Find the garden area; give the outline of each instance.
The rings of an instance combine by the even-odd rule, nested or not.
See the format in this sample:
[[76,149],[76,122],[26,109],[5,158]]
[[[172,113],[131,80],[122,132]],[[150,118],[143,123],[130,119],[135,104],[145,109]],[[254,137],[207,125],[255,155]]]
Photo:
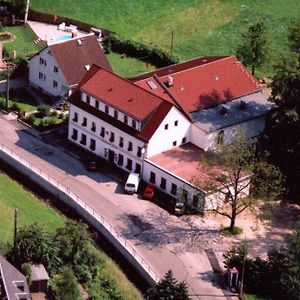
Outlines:
[[[58,297],[64,292],[64,286],[60,288],[57,286],[61,280],[66,267],[71,272],[75,285],[75,289],[78,289],[78,283],[80,283],[88,293],[92,299],[100,299],[98,295],[103,295],[104,299],[143,299],[138,291],[128,280],[115,263],[96,247],[87,230],[87,226],[81,223],[77,223],[73,221],[67,221],[66,217],[46,203],[24,188],[5,174],[0,173],[0,225],[1,245],[0,250],[4,251],[9,260],[21,269],[27,263],[32,262],[43,263],[46,267],[51,276],[50,285],[50,292],[49,299],[63,299]],[[14,225],[14,208],[18,208],[17,256],[14,254],[11,247],[13,239]],[[74,299],[83,299],[79,294]],[[31,251],[25,251],[30,247]]]

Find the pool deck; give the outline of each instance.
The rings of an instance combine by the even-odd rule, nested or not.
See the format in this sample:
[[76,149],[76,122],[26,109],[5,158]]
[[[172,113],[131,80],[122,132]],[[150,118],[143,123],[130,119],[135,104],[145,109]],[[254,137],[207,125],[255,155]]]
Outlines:
[[[72,36],[72,34],[73,33],[60,30],[58,30],[58,26],[56,25],[44,23],[33,21],[28,21],[28,23],[31,28],[40,39],[44,41],[48,41],[52,39],[54,39],[65,36]],[[87,34],[87,32],[80,31],[78,30],[77,36],[79,37]]]

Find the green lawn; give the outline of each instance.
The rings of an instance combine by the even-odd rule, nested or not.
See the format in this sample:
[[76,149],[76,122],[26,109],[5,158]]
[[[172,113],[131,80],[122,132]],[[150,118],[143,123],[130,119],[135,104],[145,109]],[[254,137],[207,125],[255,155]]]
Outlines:
[[5,43],[4,46],[7,51],[8,51],[9,55],[12,55],[14,49],[16,52],[17,56],[24,57],[41,49],[45,44],[41,43],[37,45],[33,43],[33,40],[36,39],[36,36],[29,26],[11,26],[9,27],[5,27],[4,26],[3,31],[8,31],[15,35],[16,39],[12,42]]
[[111,52],[107,57],[112,67],[113,71],[120,75],[125,77],[151,71],[155,69],[155,67],[151,65],[148,65],[148,69],[145,62],[138,60],[137,59],[128,57],[122,58],[120,54]]
[[[33,100],[31,96],[27,91],[27,90],[23,88],[19,88],[21,89],[10,90],[10,98],[9,105],[11,108],[14,104],[15,105],[20,108],[20,110],[27,112],[34,111],[37,109],[38,104]],[[0,104],[5,105],[5,101],[6,97],[5,93],[1,93],[3,94],[0,94]]]
[[271,63],[279,59],[279,55],[287,51],[286,40],[287,29],[291,21],[300,18],[300,0],[270,0],[266,1],[248,0],[158,0],[152,1],[128,0],[88,0],[84,1],[76,0],[52,1],[32,0],[30,5],[33,9],[77,19],[109,29],[119,34],[123,37],[128,37],[156,45],[166,50],[170,50],[171,36],[171,31],[174,30],[174,53],[180,60],[184,60],[203,55],[221,55],[234,53],[242,33],[253,23],[262,19],[266,24],[270,33],[270,43],[272,50],[269,66],[260,71],[272,73]]
[[19,184],[8,177],[7,175],[0,173],[0,238],[2,242],[12,241],[14,221],[14,209],[19,208],[19,227],[34,223],[43,224],[47,230],[53,232],[59,227],[64,226],[65,218],[43,202],[36,198],[33,194],[26,190]]
[[254,295],[247,294],[246,296],[246,300],[267,300],[267,298],[264,298]]

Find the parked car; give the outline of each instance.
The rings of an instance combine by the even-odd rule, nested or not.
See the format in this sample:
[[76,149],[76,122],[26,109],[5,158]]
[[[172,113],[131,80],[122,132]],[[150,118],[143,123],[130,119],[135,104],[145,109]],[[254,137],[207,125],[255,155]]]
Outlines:
[[128,194],[132,194],[137,192],[139,184],[141,177],[140,179],[140,174],[131,172],[133,173],[130,173],[125,184],[125,188],[124,186],[125,192],[127,192]]
[[179,202],[179,201],[175,203],[174,211],[175,215],[183,215],[185,212],[185,203],[183,202]]
[[149,184],[148,184],[145,189],[143,194],[143,198],[148,200],[152,200],[154,198],[155,194],[155,190],[154,186],[153,186]]
[[95,171],[99,170],[99,162],[98,164],[97,160],[91,159],[89,160],[87,160],[86,165],[86,169],[89,171]]

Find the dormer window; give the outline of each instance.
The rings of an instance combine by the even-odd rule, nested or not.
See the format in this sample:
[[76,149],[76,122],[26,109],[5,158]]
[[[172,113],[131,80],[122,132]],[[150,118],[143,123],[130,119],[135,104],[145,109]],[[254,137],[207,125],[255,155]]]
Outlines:
[[124,123],[127,124],[128,124],[128,119],[127,115],[124,115]]
[[105,113],[108,114],[109,114],[109,106],[105,105]]
[[88,95],[86,95],[86,103],[89,104],[90,104],[90,96]]
[[98,110],[99,108],[99,101],[97,100],[95,100],[95,106]]

